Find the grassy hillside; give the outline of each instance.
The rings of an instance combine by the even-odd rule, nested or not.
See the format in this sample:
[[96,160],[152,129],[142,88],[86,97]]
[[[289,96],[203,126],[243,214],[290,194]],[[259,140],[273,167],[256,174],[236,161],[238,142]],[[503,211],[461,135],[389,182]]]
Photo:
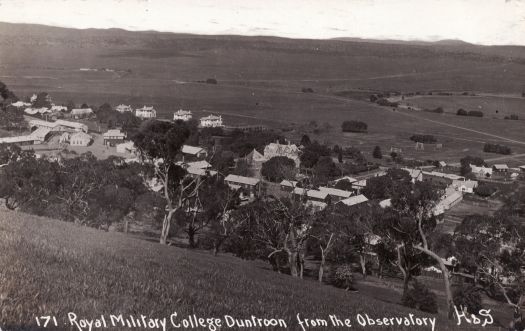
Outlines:
[[[359,312],[379,317],[405,316],[411,312],[420,317],[428,315],[366,297],[309,281],[296,281],[285,275],[279,275],[254,262],[248,262],[224,256],[214,257],[204,252],[194,252],[148,242],[117,233],[109,233],[61,222],[13,212],[0,211],[0,297],[2,312],[0,316],[0,326],[6,330],[35,329],[35,315],[53,315],[57,317],[60,329],[67,320],[67,312],[74,312],[81,317],[96,317],[102,314],[142,314],[154,317],[169,317],[174,311],[181,315],[195,314],[204,317],[231,315],[237,318],[248,318],[252,315],[262,318],[283,318],[288,324],[288,328],[294,330],[298,329],[295,319],[297,313],[309,318],[328,318],[328,314],[354,318]],[[438,315],[438,330],[448,329],[448,322]],[[405,330],[397,326],[391,330]],[[390,330],[386,326],[380,330]],[[418,330],[413,327],[406,330]]]

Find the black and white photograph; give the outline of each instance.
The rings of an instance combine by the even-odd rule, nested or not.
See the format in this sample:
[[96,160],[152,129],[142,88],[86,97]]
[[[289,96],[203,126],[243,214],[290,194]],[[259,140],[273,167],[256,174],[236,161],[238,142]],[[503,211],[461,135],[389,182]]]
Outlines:
[[36,330],[99,331],[351,330],[406,331],[525,331],[525,0],[0,0],[0,331]]

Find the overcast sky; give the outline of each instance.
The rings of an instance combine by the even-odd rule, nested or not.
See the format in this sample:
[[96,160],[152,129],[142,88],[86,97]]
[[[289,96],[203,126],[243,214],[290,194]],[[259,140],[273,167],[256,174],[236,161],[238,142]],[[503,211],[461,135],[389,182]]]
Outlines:
[[105,28],[116,27],[131,30],[153,30],[205,34],[270,35],[297,38],[320,38],[353,37],[381,39],[420,40],[432,41],[442,39],[457,39],[473,43],[490,45],[499,44],[525,45],[525,1],[519,0],[0,0],[0,22],[32,23],[81,28]]

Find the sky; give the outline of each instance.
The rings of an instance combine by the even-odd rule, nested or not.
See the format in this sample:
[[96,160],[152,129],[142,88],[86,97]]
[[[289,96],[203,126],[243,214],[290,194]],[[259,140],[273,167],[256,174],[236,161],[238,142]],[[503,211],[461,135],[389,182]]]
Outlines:
[[491,45],[525,45],[525,0],[235,0],[0,0],[0,21],[16,23],[33,23],[76,28],[121,28],[129,30],[152,30],[183,33],[208,34],[266,35],[286,37],[322,39],[344,37],[355,37],[359,38],[433,41],[447,39],[456,39],[476,44]]

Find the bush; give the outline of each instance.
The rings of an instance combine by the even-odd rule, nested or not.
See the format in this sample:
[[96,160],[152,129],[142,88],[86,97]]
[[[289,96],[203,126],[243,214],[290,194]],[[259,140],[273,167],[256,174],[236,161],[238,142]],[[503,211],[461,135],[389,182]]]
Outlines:
[[410,141],[411,140],[415,142],[426,143],[433,143],[437,142],[437,139],[432,135],[425,135],[415,134],[410,137]]
[[398,107],[399,105],[399,103],[395,102],[391,102],[384,98],[380,98],[375,101],[378,105],[382,106],[391,107]]
[[208,78],[206,81],[207,84],[216,84],[218,83],[216,79],[214,78]]
[[474,189],[474,193],[482,197],[488,197],[493,195],[497,190],[497,188],[492,185],[484,184],[482,184],[475,188]]
[[517,120],[519,119],[518,115],[514,114],[513,114],[509,116],[505,116],[504,119],[511,120]]
[[262,164],[261,175],[266,179],[273,182],[279,182],[285,179],[289,179],[293,177],[295,168],[295,164],[294,160],[284,156],[276,156],[267,161]]
[[470,314],[477,314],[482,309],[482,305],[481,290],[473,285],[462,285],[455,289],[453,294],[453,298],[454,304],[458,307],[465,307]]
[[345,132],[367,132],[368,127],[366,123],[360,121],[356,121],[353,120],[349,121],[344,121],[342,125],[342,131]]
[[435,294],[421,283],[415,281],[412,288],[408,290],[402,301],[403,305],[408,307],[417,309],[425,312],[434,313],[438,313],[438,308],[436,296]]
[[311,88],[302,88],[301,92],[302,91],[304,93],[312,93],[315,91]]
[[511,151],[510,147],[503,145],[486,143],[484,146],[484,147],[483,151],[489,153],[496,153],[500,154],[507,155],[511,154],[512,151]]
[[468,112],[465,110],[461,108],[459,109],[458,109],[456,114],[459,116],[468,116]]
[[331,273],[330,282],[333,286],[347,290],[354,289],[353,285],[354,279],[351,265],[347,264],[343,264],[345,265],[338,266],[332,274]]
[[380,147],[379,146],[375,146],[374,150],[373,151],[373,157],[377,159],[382,159],[382,152]]

